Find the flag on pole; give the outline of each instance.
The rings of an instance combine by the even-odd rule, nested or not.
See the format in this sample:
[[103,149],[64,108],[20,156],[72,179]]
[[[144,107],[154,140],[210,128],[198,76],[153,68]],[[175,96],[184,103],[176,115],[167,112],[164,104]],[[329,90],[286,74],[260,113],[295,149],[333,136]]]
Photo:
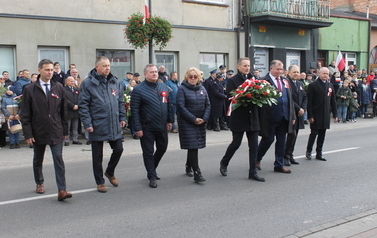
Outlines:
[[346,62],[341,52],[342,51],[339,51],[336,61],[335,66],[340,70],[338,71],[343,71],[345,69],[346,63]]
[[150,13],[149,9],[148,0],[145,0],[144,11],[144,19],[146,19],[150,18]]

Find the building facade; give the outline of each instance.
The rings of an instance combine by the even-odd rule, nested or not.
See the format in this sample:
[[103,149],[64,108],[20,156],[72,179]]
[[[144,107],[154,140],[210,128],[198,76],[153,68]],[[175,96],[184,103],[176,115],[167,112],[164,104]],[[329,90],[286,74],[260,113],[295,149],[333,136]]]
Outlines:
[[[145,0],[123,1],[101,0],[82,0],[32,1],[24,0],[12,1],[0,0],[0,56],[0,71],[7,70],[11,74],[11,79],[15,79],[17,71],[28,68],[32,72],[37,72],[37,62],[45,57],[61,63],[62,70],[67,71],[69,64],[75,63],[82,78],[93,68],[96,56],[105,55],[111,59],[112,71],[119,78],[123,78],[127,71],[142,73],[144,66],[149,63],[149,54],[148,49],[133,49],[126,41],[123,30],[128,17],[137,12],[143,12]],[[173,26],[173,37],[166,48],[161,51],[155,46],[153,62],[158,65],[164,64],[168,72],[175,71],[182,77],[186,69],[190,67],[197,67],[204,71],[206,77],[211,70],[223,64],[234,70],[238,56],[243,56],[244,51],[240,46],[244,46],[243,39],[243,33],[235,30],[239,24],[239,14],[241,6],[237,0],[177,0],[171,1],[152,1],[151,11],[153,16],[159,16],[169,21]]]

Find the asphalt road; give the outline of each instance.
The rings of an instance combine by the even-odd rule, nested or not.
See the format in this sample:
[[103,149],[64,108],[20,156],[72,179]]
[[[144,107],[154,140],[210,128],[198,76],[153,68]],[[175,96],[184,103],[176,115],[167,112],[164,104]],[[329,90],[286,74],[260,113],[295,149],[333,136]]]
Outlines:
[[[184,174],[184,167],[186,151],[179,150],[177,134],[170,134],[170,146],[158,169],[161,178],[156,189],[149,188],[138,141],[127,138],[124,144],[125,151],[116,171],[120,186],[116,188],[108,184],[109,191],[105,194],[97,193],[91,168],[90,153],[88,146],[65,147],[67,188],[74,193],[73,198],[62,202],[58,202],[54,173],[49,154],[46,159],[44,168],[46,195],[35,194],[31,163],[31,149],[23,148],[17,151],[4,148],[0,151],[0,180],[4,182],[0,196],[0,237],[173,237],[283,237],[313,227],[372,209],[377,208],[377,199],[376,122],[369,121],[366,125],[348,123],[347,125],[332,124],[332,129],[328,131],[324,149],[327,162],[315,160],[310,161],[303,158],[309,130],[300,131],[295,154],[301,165],[291,166],[292,174],[273,173],[273,145],[262,162],[262,170],[258,173],[266,179],[265,183],[248,180],[247,146],[245,141],[229,165],[227,178],[219,174],[219,162],[229,142],[231,136],[230,132],[208,132],[208,147],[199,151],[201,169],[207,181],[199,185]],[[105,156],[110,153],[106,149]]]

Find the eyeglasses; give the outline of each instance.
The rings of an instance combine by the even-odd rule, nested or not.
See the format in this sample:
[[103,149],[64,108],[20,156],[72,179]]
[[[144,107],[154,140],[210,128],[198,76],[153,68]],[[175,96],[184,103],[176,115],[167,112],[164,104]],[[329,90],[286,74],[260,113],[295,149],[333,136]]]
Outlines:
[[189,78],[192,79],[197,79],[199,77],[196,75],[190,75]]

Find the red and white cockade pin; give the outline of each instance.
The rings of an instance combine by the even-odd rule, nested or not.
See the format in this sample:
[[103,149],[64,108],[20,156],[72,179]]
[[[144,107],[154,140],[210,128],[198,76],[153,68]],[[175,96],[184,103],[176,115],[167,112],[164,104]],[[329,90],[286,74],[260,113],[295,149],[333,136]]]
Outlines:
[[168,102],[167,97],[167,92],[166,91],[162,91],[161,94],[162,98],[162,102],[165,103],[167,103]]
[[55,94],[53,94],[52,92],[51,97],[58,98],[59,98],[59,96]]

